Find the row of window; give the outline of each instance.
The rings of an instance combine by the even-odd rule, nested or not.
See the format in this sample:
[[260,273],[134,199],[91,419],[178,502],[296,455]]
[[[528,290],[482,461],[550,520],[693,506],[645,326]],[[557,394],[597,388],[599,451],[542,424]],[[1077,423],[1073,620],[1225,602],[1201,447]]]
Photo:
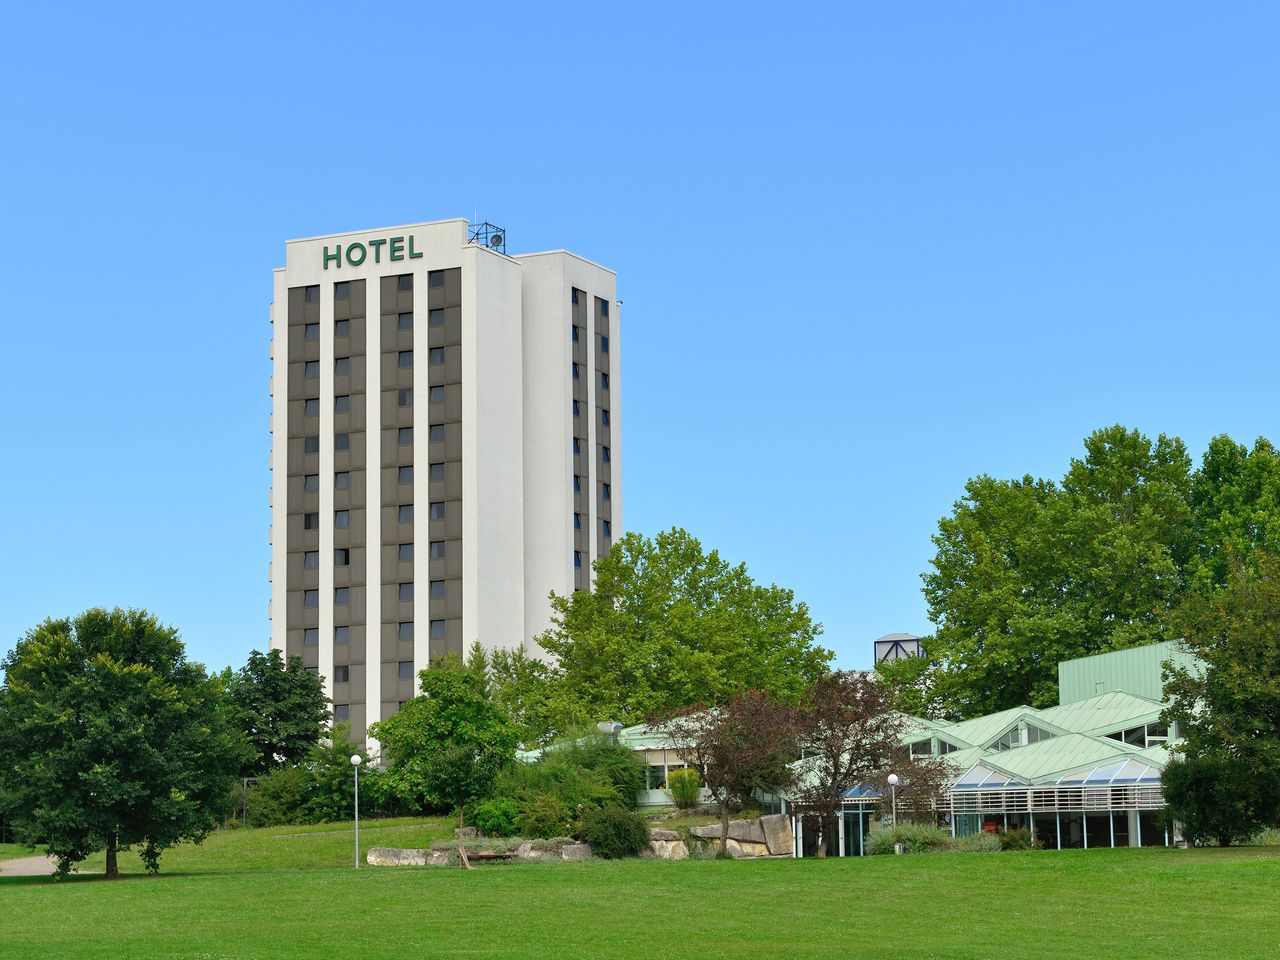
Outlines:
[[[448,620],[429,620],[429,634],[432,639],[443,639],[447,637],[448,631]],[[414,638],[414,621],[405,621],[397,623],[397,639],[411,642]],[[348,645],[350,641],[350,625],[334,626],[334,645]],[[304,628],[304,647],[317,647],[319,642],[319,631],[317,627]],[[433,581],[433,585],[437,582],[443,583],[443,581]]]
[[[339,281],[334,284],[334,300],[344,301],[350,299],[350,281]],[[440,270],[428,272],[428,287],[443,287],[445,283],[445,271]],[[412,274],[397,275],[397,288],[399,292],[406,292],[414,290]],[[320,299],[320,285],[312,285],[305,288],[304,299],[306,303],[318,303]]]
[[[608,409],[600,409],[601,426],[607,427],[610,426],[610,417]],[[580,415],[580,402],[574,398],[571,402],[572,413],[575,417]]]
[[[429,518],[434,521],[442,521],[447,519],[447,501],[437,501],[429,503]],[[398,523],[413,523],[414,508],[412,503],[398,505]],[[304,513],[304,529],[318,529],[318,513]],[[304,479],[304,489],[310,493],[318,490],[318,475],[307,475]],[[349,510],[335,510],[335,525],[349,526]],[[318,562],[312,563],[310,559],[317,552],[309,551],[304,554],[306,560],[304,565],[309,568],[318,566]],[[337,518],[338,513],[346,514],[340,524]],[[339,566],[347,565],[348,561],[337,562]],[[338,474],[349,478],[349,474]],[[314,526],[307,525],[314,522]],[[347,489],[344,485],[341,489]],[[313,518],[309,522],[308,517]]]
[[[609,446],[601,446],[601,459],[603,463],[611,463],[611,451]],[[575,455],[581,453],[581,439],[577,436],[572,437],[572,451]]]
[[[611,491],[610,484],[606,483],[601,483],[601,495],[602,499],[607,501],[611,499]],[[582,479],[580,475],[574,475],[573,480],[573,490],[576,493],[581,491]]]
[[[609,353],[609,340],[608,335],[599,335],[600,349],[602,353]],[[580,327],[576,324],[571,327],[571,338],[572,342],[577,343],[581,341]],[[608,388],[607,377],[602,383],[603,387]],[[575,371],[575,379],[577,375]]]
[[[600,385],[602,389],[609,390],[609,375],[604,372],[600,372]],[[575,361],[572,365],[572,377],[575,381],[581,379],[580,374],[581,365]]]
[[[318,379],[320,375],[320,361],[316,360],[305,361],[304,368],[304,379]],[[335,376],[344,376],[350,373],[350,357],[336,357],[334,363]],[[413,368],[413,350],[398,351],[397,358],[398,368],[405,369]],[[429,350],[429,365],[442,365],[445,361],[445,347],[436,347]]]

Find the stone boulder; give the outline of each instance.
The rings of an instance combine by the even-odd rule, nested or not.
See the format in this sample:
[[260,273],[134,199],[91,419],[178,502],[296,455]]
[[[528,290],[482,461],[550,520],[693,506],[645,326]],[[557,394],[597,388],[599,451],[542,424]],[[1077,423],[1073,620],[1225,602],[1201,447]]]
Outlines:
[[688,859],[689,853],[686,844],[678,839],[673,840],[655,839],[651,841],[652,855],[658,859],[679,860]]
[[767,847],[770,855],[777,856],[794,856],[794,837],[791,817],[785,814],[774,814],[760,817],[759,821],[763,834],[763,840]]
[[450,855],[450,851],[446,849],[440,849],[438,850],[432,850],[426,860],[426,864],[430,866],[450,866],[455,865],[451,862]]
[[367,851],[366,860],[369,865],[376,866],[425,866],[427,861],[427,851],[423,849],[412,849],[373,847]]
[[561,848],[561,859],[569,861],[579,861],[591,859],[592,851],[590,845],[586,843],[576,843],[572,844],[567,844]]
[[705,839],[719,839],[721,828],[719,824],[708,824],[689,828],[689,834],[693,836]]
[[652,827],[651,826],[650,831],[651,840],[664,841],[677,841],[681,839],[681,835],[675,831]]
[[728,836],[736,840],[759,844],[765,843],[765,836],[758,818],[749,820],[732,820],[729,824]]
[[454,829],[454,836],[460,838],[474,838],[478,835],[475,827],[461,827]]

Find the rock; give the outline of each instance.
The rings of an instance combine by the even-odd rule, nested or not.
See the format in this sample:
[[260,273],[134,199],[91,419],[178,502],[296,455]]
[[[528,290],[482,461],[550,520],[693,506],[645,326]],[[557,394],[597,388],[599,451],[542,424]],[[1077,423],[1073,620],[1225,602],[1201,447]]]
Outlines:
[[738,840],[730,838],[726,840],[725,851],[730,857],[737,858],[742,857],[742,848]]
[[719,824],[709,824],[689,828],[689,833],[694,836],[706,839],[718,839],[720,836],[721,828]]
[[765,843],[765,835],[758,819],[730,821],[728,835],[731,839],[761,844]]
[[533,843],[529,841],[525,841],[518,846],[515,851],[516,856],[520,858],[528,858],[535,853]]
[[590,858],[592,854],[590,845],[585,843],[575,843],[571,844],[567,844],[561,848],[561,858],[564,860],[571,860],[575,861],[586,860]]
[[450,854],[448,850],[432,850],[426,861],[426,865],[433,866],[451,866]]
[[652,840],[669,841],[677,841],[681,839],[679,832],[654,827],[650,827],[650,835]]
[[771,856],[792,856],[794,852],[794,837],[791,817],[785,814],[764,815],[759,820],[763,833],[763,838]]
[[735,841],[738,845],[740,852],[739,856],[750,858],[769,856],[769,849],[766,844],[760,842],[744,841]]
[[455,837],[464,838],[474,838],[477,834],[476,828],[472,827],[462,827],[460,828],[455,828],[454,833]]
[[651,841],[652,855],[660,859],[675,860],[688,859],[689,852],[684,842],[678,839],[674,840],[655,839]]
[[369,849],[366,855],[366,860],[369,865],[376,866],[424,866],[426,862],[426,851],[422,849],[408,849],[375,847]]

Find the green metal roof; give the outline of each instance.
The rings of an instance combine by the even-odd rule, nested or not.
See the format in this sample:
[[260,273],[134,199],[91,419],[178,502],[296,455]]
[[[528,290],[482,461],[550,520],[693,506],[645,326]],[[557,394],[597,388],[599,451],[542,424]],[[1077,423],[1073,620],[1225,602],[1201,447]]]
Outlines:
[[1076,769],[1096,764],[1108,759],[1136,751],[1120,742],[1078,734],[1069,734],[1014,749],[987,754],[981,761],[985,765],[1003,770],[1019,780],[1028,783],[1042,782]]
[[984,716],[952,724],[946,730],[944,737],[961,745],[973,745],[984,746],[1007,730],[1010,725],[1033,709],[1026,706],[1020,706]]
[[1163,707],[1158,701],[1152,700],[1123,691],[1114,691],[1052,707],[1035,711],[1037,716],[1070,732],[1079,733],[1100,734],[1118,731],[1152,721],[1157,718]]
[[1103,693],[1120,690],[1158,702],[1164,700],[1161,673],[1162,663],[1167,660],[1194,670],[1201,670],[1201,662],[1187,651],[1176,641],[1165,641],[1058,663],[1059,702],[1065,704],[1094,697]]

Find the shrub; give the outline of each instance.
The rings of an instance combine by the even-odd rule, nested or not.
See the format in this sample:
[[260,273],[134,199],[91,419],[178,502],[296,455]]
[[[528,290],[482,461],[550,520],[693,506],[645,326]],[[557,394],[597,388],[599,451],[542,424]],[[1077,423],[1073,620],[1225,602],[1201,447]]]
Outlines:
[[308,810],[308,801],[314,783],[310,770],[300,766],[277,768],[258,778],[257,783],[249,788],[247,796],[248,822],[252,827],[260,827],[313,822]]
[[1000,830],[996,835],[999,839],[1002,850],[1014,850],[1019,851],[1037,849],[1037,843],[1029,830],[1022,827],[1017,827],[1012,829]]
[[604,807],[587,810],[580,819],[576,833],[577,838],[591,845],[593,854],[609,859],[617,859],[638,854],[650,848],[650,835],[647,823],[642,817],[632,811],[619,807]]
[[685,768],[671,771],[668,777],[668,789],[677,808],[681,810],[687,810],[696,807],[700,801],[701,781],[700,776],[697,770],[693,768]]
[[499,776],[494,795],[513,798],[525,806],[542,796],[554,796],[570,811],[582,808],[608,806],[635,807],[638,790],[644,785],[645,768],[627,748],[611,743],[600,734],[586,734],[550,745],[535,763],[513,763]]
[[871,855],[893,854],[895,843],[902,843],[906,853],[940,852],[953,848],[953,840],[949,831],[936,826],[910,823],[903,823],[894,828],[887,828],[872,832],[866,841],[866,852]]
[[568,808],[557,796],[544,794],[522,804],[516,819],[516,826],[521,836],[532,838],[550,838],[562,836],[570,832],[571,815]]
[[952,839],[948,849],[954,852],[984,853],[991,852],[1000,852],[1003,848],[1000,837],[994,833],[982,832]]
[[1251,845],[1267,846],[1280,846],[1280,828],[1269,828],[1261,831],[1253,836],[1249,842]]
[[471,810],[472,823],[482,833],[491,837],[508,837],[517,834],[517,819],[521,813],[519,803],[509,798],[494,798],[475,805]]

